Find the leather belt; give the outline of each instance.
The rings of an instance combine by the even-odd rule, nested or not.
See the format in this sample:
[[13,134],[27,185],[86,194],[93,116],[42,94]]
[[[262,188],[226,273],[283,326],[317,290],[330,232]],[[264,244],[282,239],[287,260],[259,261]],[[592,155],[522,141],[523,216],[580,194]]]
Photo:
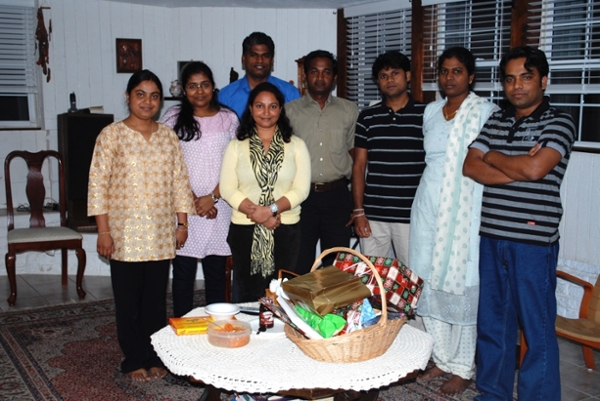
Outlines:
[[316,192],[324,192],[329,191],[347,184],[347,182],[348,182],[346,178],[342,178],[337,180],[329,182],[323,183],[311,183],[311,185],[310,190]]

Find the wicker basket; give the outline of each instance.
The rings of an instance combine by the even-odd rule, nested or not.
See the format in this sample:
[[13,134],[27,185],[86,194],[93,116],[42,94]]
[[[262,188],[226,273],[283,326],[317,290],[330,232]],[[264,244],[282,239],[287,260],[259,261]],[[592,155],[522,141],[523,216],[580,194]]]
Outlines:
[[[288,338],[293,342],[308,356],[318,361],[340,363],[359,362],[368,360],[379,356],[386,352],[396,337],[402,326],[406,322],[406,318],[387,321],[387,303],[386,296],[381,296],[382,314],[378,324],[344,335],[323,339],[312,340],[306,339],[289,326],[285,325],[285,332]],[[385,293],[381,278],[371,262],[364,256],[353,249],[342,247],[335,247],[322,252],[313,265],[311,271],[315,270],[323,258],[330,253],[339,252],[351,253],[357,256],[370,267],[383,295]]]

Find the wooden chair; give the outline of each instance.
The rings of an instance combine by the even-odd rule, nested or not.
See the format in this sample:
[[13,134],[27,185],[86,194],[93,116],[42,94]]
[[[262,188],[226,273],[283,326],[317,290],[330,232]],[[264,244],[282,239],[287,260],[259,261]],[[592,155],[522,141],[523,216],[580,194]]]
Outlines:
[[[555,323],[557,335],[578,343],[582,345],[584,360],[587,368],[594,370],[596,367],[592,348],[600,349],[600,276],[598,276],[595,286],[588,282],[562,271],[557,271],[557,277],[582,286],[584,290],[578,318],[566,318],[558,315]],[[522,363],[527,347],[523,335],[521,338],[521,349],[520,362]]]
[[[75,250],[78,261],[76,288],[80,300],[85,298],[86,293],[81,286],[86,263],[86,255],[82,245],[82,235],[67,227],[66,208],[66,187],[63,160],[60,154],[55,151],[42,151],[35,153],[24,151],[12,151],[5,160],[4,172],[6,191],[8,226],[7,238],[8,242],[8,251],[5,258],[7,272],[10,284],[10,295],[7,301],[11,307],[15,304],[17,294],[15,274],[16,260],[16,254],[31,251],[43,252],[60,249],[62,258],[62,285],[66,287],[68,268],[67,259],[68,249]],[[26,193],[30,208],[29,228],[14,228],[14,213],[12,195],[10,168],[11,161],[17,157],[24,159],[28,169]],[[46,227],[44,211],[45,190],[42,173],[42,166],[45,159],[53,157],[58,160],[59,182],[59,199],[60,227]]]
[[556,325],[556,333],[560,336],[581,344],[585,363],[588,369],[595,369],[596,365],[594,359],[592,348],[600,349],[600,275],[594,286],[590,283],[567,273],[561,271],[557,271],[558,277],[583,287],[584,292],[579,311],[579,318],[573,319],[557,316]]

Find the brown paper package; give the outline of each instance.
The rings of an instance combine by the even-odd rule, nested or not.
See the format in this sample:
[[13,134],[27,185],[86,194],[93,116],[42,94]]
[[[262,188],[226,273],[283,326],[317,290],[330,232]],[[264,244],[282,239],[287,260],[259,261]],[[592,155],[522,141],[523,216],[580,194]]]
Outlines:
[[342,307],[364,298],[372,296],[370,290],[362,283],[360,278],[341,271],[333,266],[329,266],[292,279],[282,283],[282,287],[293,302],[321,316],[323,316],[331,312],[335,309]]

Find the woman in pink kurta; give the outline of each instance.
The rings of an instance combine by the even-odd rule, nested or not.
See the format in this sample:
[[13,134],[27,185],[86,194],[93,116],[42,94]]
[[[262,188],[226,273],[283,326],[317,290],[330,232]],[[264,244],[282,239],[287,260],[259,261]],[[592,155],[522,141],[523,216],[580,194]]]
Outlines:
[[201,259],[205,279],[206,303],[224,302],[225,298],[225,269],[226,257],[232,253],[226,241],[232,209],[225,201],[220,200],[219,177],[223,155],[228,144],[234,137],[239,124],[236,113],[218,104],[212,72],[208,66],[201,62],[191,62],[184,69],[181,77],[184,90],[184,94],[180,104],[169,109],[160,120],[175,130],[180,139],[188,170],[196,207],[197,215],[189,218],[189,237],[183,248],[177,251],[177,256],[173,262],[173,281],[172,288],[175,317],[183,316],[193,308],[193,295],[198,259]]

